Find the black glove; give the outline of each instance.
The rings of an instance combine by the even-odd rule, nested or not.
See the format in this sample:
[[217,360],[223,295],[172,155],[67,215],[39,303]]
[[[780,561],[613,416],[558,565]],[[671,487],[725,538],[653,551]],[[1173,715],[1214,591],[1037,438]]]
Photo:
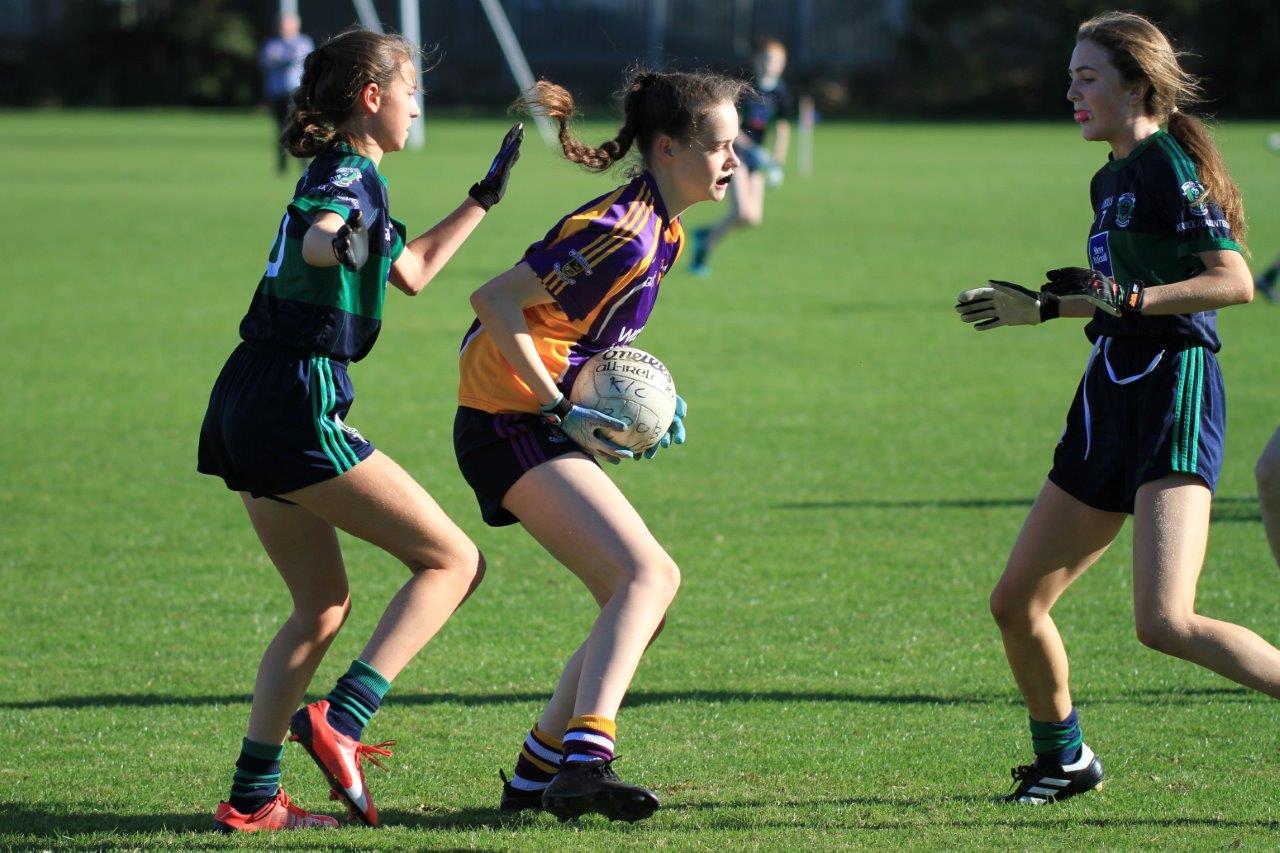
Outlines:
[[335,257],[342,266],[351,271],[358,271],[368,259],[369,251],[369,234],[362,221],[362,213],[358,210],[353,210],[331,241]]
[[1112,278],[1096,270],[1083,268],[1070,267],[1051,270],[1046,273],[1047,283],[1042,286],[1042,292],[1056,295],[1064,302],[1083,301],[1113,316],[1119,317],[1123,312],[1140,313],[1143,304],[1144,286],[1141,282],[1132,282],[1126,290]]
[[521,145],[523,140],[523,123],[516,123],[507,133],[497,154],[483,179],[471,186],[468,194],[487,211],[501,200],[504,195],[511,168],[519,158]]

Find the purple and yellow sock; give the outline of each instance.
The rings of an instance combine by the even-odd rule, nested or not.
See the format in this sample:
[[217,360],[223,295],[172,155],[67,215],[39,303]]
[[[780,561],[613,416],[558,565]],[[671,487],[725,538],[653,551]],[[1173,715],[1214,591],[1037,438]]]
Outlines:
[[611,760],[614,756],[616,737],[616,723],[609,718],[593,715],[584,715],[571,718],[563,740],[564,764],[602,760]]
[[527,736],[519,754],[510,784],[515,789],[525,791],[541,791],[549,784],[559,770],[562,762],[562,742],[544,732],[535,724]]

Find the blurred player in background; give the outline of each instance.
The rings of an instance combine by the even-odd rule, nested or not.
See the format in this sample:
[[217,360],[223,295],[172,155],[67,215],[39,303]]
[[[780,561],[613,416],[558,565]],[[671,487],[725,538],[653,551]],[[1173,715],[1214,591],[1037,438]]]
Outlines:
[[[777,39],[764,39],[754,55],[755,88],[746,91],[739,106],[741,127],[734,149],[745,168],[732,184],[730,197],[731,206],[725,217],[714,227],[697,229],[693,233],[693,253],[691,271],[699,275],[709,275],[709,254],[730,232],[743,227],[754,227],[761,224],[766,187],[778,187],[782,183],[791,130],[791,118],[795,112],[794,100],[781,76],[786,67],[787,55],[785,46]],[[771,124],[776,132],[772,147],[767,144]]]
[[[476,494],[484,520],[493,527],[519,523],[553,556],[581,580],[601,610],[587,639],[571,656],[547,706],[525,741],[510,781],[503,780],[502,810],[547,809],[563,821],[590,811],[630,822],[648,817],[660,804],[650,790],[622,782],[613,770],[617,714],[643,653],[659,632],[680,580],[679,569],[628,500],[592,457],[615,463],[634,456],[597,433],[624,424],[566,398],[583,363],[593,355],[634,340],[649,319],[664,276],[682,252],[681,214],[693,204],[723,199],[739,164],[733,145],[739,129],[735,104],[747,84],[717,75],[634,71],[623,90],[624,123],[614,138],[592,148],[572,136],[566,126],[575,106],[567,90],[544,81],[527,93],[527,104],[558,121],[564,156],[593,172],[607,171],[634,150],[640,155],[632,180],[561,218],[512,268],[478,289],[471,298],[478,318],[465,335],[460,356],[460,394],[453,438],[460,468]],[[678,399],[675,419],[661,445],[683,442],[685,406]]]
[[[280,225],[266,269],[240,327],[241,342],[227,361],[214,386],[199,441],[198,471],[221,477],[241,498],[261,543],[290,591],[294,609],[268,647],[258,669],[249,721],[228,799],[216,808],[214,828],[226,832],[336,826],[334,818],[309,814],[289,801],[279,783],[284,737],[290,729],[357,820],[376,826],[379,814],[364,784],[363,760],[389,754],[384,744],[364,745],[359,738],[396,677],[480,582],[485,564],[476,547],[411,476],[345,422],[355,396],[346,366],[367,356],[378,337],[387,282],[412,296],[426,286],[502,196],[522,138],[521,126],[512,127],[485,177],[471,187],[467,199],[437,225],[406,244],[406,226],[390,216],[386,181],[379,170],[383,156],[402,149],[418,112],[412,45],[399,37],[352,29],[333,38],[309,55],[283,142],[293,156],[314,158],[299,181]],[[394,596],[362,652],[325,698],[297,710],[319,664],[347,617],[351,603],[337,529],[376,545],[405,563],[412,576]]]
[[264,95],[277,127],[273,148],[277,155],[277,167],[280,174],[288,170],[288,156],[279,141],[288,121],[292,105],[291,97],[293,92],[301,83],[304,59],[314,48],[313,42],[301,29],[300,17],[291,13],[280,16],[278,23],[278,33],[264,42],[259,54],[259,64],[263,72]]
[[[1090,267],[1052,270],[1039,293],[1002,281],[961,294],[957,310],[980,329],[1038,323],[1058,316],[1092,317],[1084,332],[1094,344],[1046,481],[1026,520],[990,602],[1014,676],[1028,706],[1035,763],[1014,769],[1013,803],[1045,804],[1096,788],[1103,778],[1102,764],[1085,743],[1069,686],[1067,654],[1050,611],[1062,593],[1101,556],[1133,514],[1133,608],[1139,640],[1153,649],[1190,661],[1273,697],[1280,697],[1280,650],[1246,628],[1197,614],[1194,597],[1207,546],[1212,496],[1221,468],[1225,427],[1224,387],[1217,362],[1216,309],[1251,301],[1254,286],[1240,249],[1245,225],[1242,201],[1207,128],[1183,108],[1198,99],[1198,81],[1182,69],[1166,35],[1139,15],[1111,11],[1081,24],[1068,68],[1071,81],[1067,93],[1085,140],[1109,143],[1110,157],[1091,182],[1093,218],[1087,242]],[[989,450],[999,452],[998,435]]]

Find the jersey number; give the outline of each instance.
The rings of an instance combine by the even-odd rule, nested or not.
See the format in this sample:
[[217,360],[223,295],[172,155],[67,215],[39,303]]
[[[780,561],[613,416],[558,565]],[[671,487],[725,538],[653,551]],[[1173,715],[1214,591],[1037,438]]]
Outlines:
[[271,251],[271,256],[268,261],[264,275],[269,278],[273,278],[277,276],[283,261],[286,238],[286,229],[289,222],[289,213],[286,212],[282,220],[278,234]]

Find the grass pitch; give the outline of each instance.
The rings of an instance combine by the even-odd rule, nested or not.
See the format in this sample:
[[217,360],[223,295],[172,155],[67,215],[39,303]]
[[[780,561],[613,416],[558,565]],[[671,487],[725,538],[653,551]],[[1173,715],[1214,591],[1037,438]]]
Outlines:
[[[1035,284],[1045,269],[1084,261],[1089,179],[1107,152],[1059,125],[832,125],[819,128],[815,177],[795,175],[768,199],[764,228],[726,241],[707,281],[676,268],[640,344],[666,361],[690,405],[688,445],[614,474],[682,567],[685,581],[664,636],[646,658],[620,720],[621,772],[657,790],[665,807],[642,825],[498,816],[498,779],[593,614],[586,593],[519,530],[484,528],[450,450],[458,342],[470,319],[467,294],[511,263],[565,211],[613,184],[579,172],[529,138],[506,199],[422,297],[391,295],[375,355],[352,369],[359,395],[350,422],[407,467],[478,542],[490,560],[487,582],[399,680],[368,735],[399,740],[390,775],[370,777],[387,829],[227,839],[208,832],[213,805],[226,794],[258,658],[289,605],[234,496],[194,470],[196,436],[211,382],[231,347],[293,183],[273,175],[268,121],[262,115],[145,113],[5,114],[10,156],[0,322],[9,374],[3,390],[8,437],[0,446],[0,577],[7,601],[0,622],[0,847],[307,847],[545,849],[1088,848],[1273,846],[1280,826],[1280,766],[1272,701],[1138,645],[1132,626],[1127,532],[1057,608],[1088,740],[1108,766],[1104,791],[1043,810],[1018,810],[991,803],[1030,754],[1025,720],[985,599],[1046,470],[1088,348],[1075,321],[976,335],[955,319],[953,295],[992,276]],[[1226,461],[1200,594],[1200,610],[1280,639],[1279,579],[1258,523],[1251,464],[1280,417],[1275,385],[1278,307],[1259,302],[1220,317],[1230,410]],[[427,150],[387,158],[393,210],[417,233],[454,206],[487,163],[506,122],[430,118]],[[1280,247],[1280,160],[1263,146],[1267,125],[1227,125],[1219,138],[1245,193],[1260,261]],[[344,540],[355,610],[313,685],[323,693],[358,651],[404,569],[364,543]],[[283,778],[293,798],[313,810],[327,810],[323,781],[299,749],[289,746]],[[720,214],[706,205],[687,214],[692,225]]]

